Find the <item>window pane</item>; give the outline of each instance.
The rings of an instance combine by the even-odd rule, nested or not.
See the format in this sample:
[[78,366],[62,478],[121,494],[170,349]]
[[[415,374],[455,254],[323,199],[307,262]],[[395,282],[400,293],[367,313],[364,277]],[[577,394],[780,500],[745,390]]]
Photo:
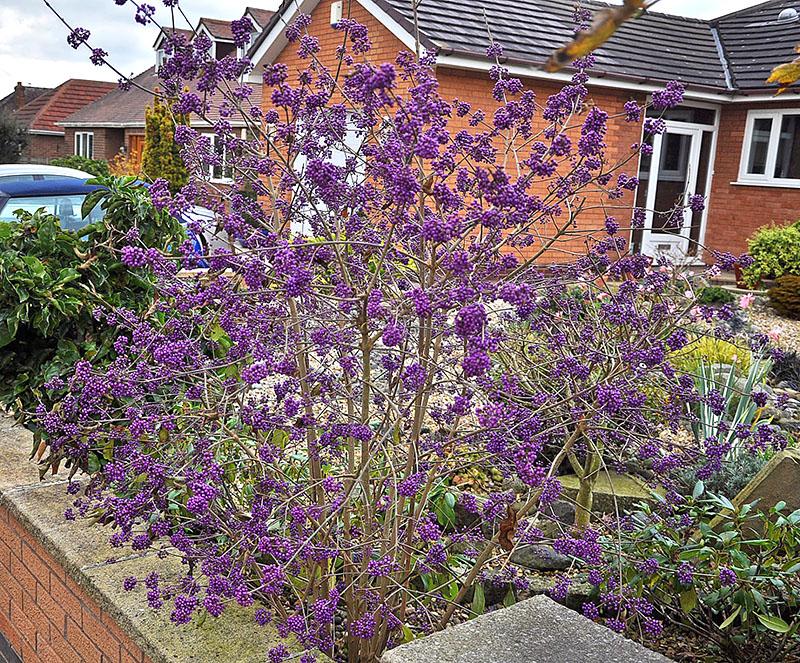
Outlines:
[[800,179],[800,136],[798,131],[800,120],[800,115],[785,115],[782,119],[774,177],[781,178]]
[[[705,131],[703,135],[697,173],[696,193],[702,195],[706,194],[708,187],[708,178],[709,164],[711,153],[711,148],[713,141],[713,132]],[[690,256],[697,256],[704,213],[703,211],[697,212],[691,211],[690,243],[687,253]]]
[[766,174],[766,169],[767,155],[772,127],[773,120],[770,118],[761,118],[754,121],[747,169],[747,173],[761,175]]
[[85,198],[82,194],[76,195],[43,196],[10,198],[0,212],[0,221],[16,221],[17,217],[14,213],[19,210],[34,213],[43,207],[46,214],[54,214],[59,217],[62,228],[69,230],[77,230],[92,222],[98,221],[102,216],[102,211],[97,207],[90,213],[89,217],[85,219],[81,217],[81,208]]

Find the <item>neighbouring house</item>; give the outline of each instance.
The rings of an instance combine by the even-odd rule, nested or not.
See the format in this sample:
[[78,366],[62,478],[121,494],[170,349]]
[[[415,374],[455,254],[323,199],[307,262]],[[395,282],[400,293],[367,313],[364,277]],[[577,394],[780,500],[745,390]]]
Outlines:
[[18,82],[12,93],[0,99],[0,115],[6,114],[10,114],[20,109],[32,101],[37,97],[47,92],[51,91],[51,88],[41,87],[26,86]]
[[0,100],[0,113],[7,112],[26,128],[29,135],[29,142],[21,157],[21,162],[40,163],[48,163],[51,159],[75,153],[88,153],[92,150],[91,140],[87,143],[65,144],[65,129],[58,124],[62,120],[102,97],[115,87],[114,83],[90,80],[70,79],[55,88],[27,87],[18,82],[13,93]]
[[[597,53],[589,84],[594,102],[613,113],[620,113],[628,100],[643,102],[670,80],[680,80],[687,86],[684,105],[665,114],[666,132],[655,137],[652,156],[645,156],[627,170],[639,173],[640,187],[622,203],[648,208],[646,226],[630,238],[636,249],[651,254],[665,253],[687,255],[698,262],[709,255],[694,248],[697,241],[711,250],[743,252],[747,238],[758,226],[800,219],[800,98],[795,88],[776,96],[776,87],[764,84],[774,66],[794,59],[794,46],[800,42],[800,0],[773,0],[709,21],[649,12],[623,26]],[[542,102],[572,76],[569,71],[547,74],[541,67],[553,50],[569,41],[574,32],[574,0],[426,0],[418,5],[416,17],[421,48],[438,52],[437,75],[444,98],[464,100],[489,111],[496,107],[489,72],[494,63],[487,58],[488,30],[504,48],[503,65],[533,88]],[[286,0],[248,51],[256,65],[252,80],[259,80],[263,66],[280,61],[296,72],[308,66],[284,35],[285,28],[300,12],[313,16],[309,31],[320,40],[322,64],[332,65],[343,36],[330,27],[346,15],[369,27],[372,49],[367,56],[373,62],[392,61],[400,50],[415,50],[415,18],[411,0]],[[614,160],[630,154],[630,146],[643,140],[642,123],[627,123],[620,117],[610,120],[608,158]],[[667,230],[665,212],[682,196],[704,194],[708,199],[705,211],[686,214],[682,230]],[[600,209],[585,214],[582,223],[601,228],[605,214]],[[452,118],[455,131],[466,127],[468,118]],[[598,9],[606,5],[584,2],[585,8]]]
[[[60,125],[65,130],[67,146],[71,145],[71,137],[92,136],[95,148],[93,158],[109,160],[121,153],[128,156],[134,164],[140,164],[144,147],[145,121],[145,109],[152,104],[153,93],[159,86],[158,69],[168,56],[167,40],[170,34],[180,35],[188,42],[201,32],[210,38],[212,54],[217,60],[232,55],[241,57],[245,54],[243,50],[237,50],[233,40],[230,22],[201,17],[195,29],[162,29],[153,45],[155,56],[155,65],[133,78],[128,89],[117,88],[100,99],[63,120]],[[253,42],[258,37],[273,15],[271,11],[248,7],[244,13],[254,24]],[[213,108],[206,118],[190,117],[192,126],[202,131],[207,126],[209,135],[213,138],[212,125],[219,117],[217,108]],[[209,174],[211,182],[225,184],[230,178],[223,168],[215,167]],[[253,86],[252,103],[260,104],[261,80]],[[245,122],[231,118],[231,125],[245,132]]]

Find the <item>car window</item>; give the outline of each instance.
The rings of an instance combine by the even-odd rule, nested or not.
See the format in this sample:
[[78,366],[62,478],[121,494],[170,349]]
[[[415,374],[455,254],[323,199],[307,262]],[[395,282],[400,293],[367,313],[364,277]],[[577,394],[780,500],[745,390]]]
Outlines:
[[83,181],[87,178],[69,175],[51,174],[28,173],[26,174],[0,175],[0,183],[41,181],[57,179],[59,180],[65,177],[70,177],[74,179]]
[[13,182],[29,182],[34,181],[43,177],[39,176],[36,176],[32,174],[18,174],[12,175],[0,176],[0,182],[6,183]]
[[71,195],[14,197],[8,199],[0,212],[0,221],[13,221],[18,220],[14,212],[21,210],[32,213],[42,208],[49,214],[53,214],[59,218],[62,227],[66,230],[78,230],[90,223],[98,221],[102,218],[102,211],[98,205],[90,213],[88,217],[82,219],[81,208],[85,198],[84,194]]

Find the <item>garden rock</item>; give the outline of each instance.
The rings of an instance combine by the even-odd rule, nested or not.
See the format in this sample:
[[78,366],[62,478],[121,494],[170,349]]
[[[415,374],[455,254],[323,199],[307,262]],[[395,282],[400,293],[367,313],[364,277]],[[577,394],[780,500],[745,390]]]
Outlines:
[[668,663],[669,659],[623,637],[591,621],[544,596],[539,596],[507,608],[498,610],[435,634],[396,648],[383,655],[382,663]]
[[544,571],[553,571],[564,570],[570,567],[573,561],[570,558],[555,551],[554,547],[547,545],[540,545],[522,545],[516,548],[512,553],[510,558],[512,563],[525,567],[529,569]]
[[[594,490],[593,511],[605,514],[615,514],[619,511],[629,510],[636,504],[642,501],[652,501],[653,497],[647,486],[639,479],[630,475],[612,473],[602,473],[598,476]],[[574,475],[566,475],[559,478],[566,495],[572,499],[577,496],[579,485],[579,478]]]

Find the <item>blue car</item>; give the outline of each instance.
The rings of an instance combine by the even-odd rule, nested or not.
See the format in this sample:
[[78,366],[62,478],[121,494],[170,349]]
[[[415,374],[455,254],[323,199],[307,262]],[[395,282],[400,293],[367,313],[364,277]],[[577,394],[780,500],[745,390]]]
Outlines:
[[[63,229],[77,232],[89,224],[100,221],[103,217],[103,211],[99,203],[86,216],[82,216],[82,209],[85,198],[92,192],[106,188],[101,185],[88,184],[86,180],[77,179],[73,177],[52,177],[46,180],[10,181],[0,182],[0,222],[12,222],[17,221],[16,211],[21,210],[32,213],[42,208],[48,213],[57,216]],[[201,257],[206,253],[203,240],[187,228],[188,237],[192,240],[196,254]],[[186,226],[192,219],[178,219]],[[201,266],[206,266],[205,261],[201,260]]]

